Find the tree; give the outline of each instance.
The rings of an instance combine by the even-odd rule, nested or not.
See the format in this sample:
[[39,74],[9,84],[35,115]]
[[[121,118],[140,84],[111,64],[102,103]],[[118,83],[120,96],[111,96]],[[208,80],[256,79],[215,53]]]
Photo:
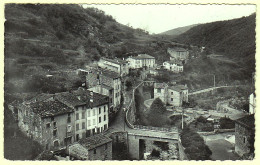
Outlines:
[[160,98],[156,98],[153,102],[147,115],[147,117],[149,121],[149,125],[153,126],[158,127],[165,125],[167,123],[167,119],[168,119],[166,115],[167,110],[166,109],[166,108]]
[[125,86],[127,87],[126,90],[129,91],[131,89],[132,85],[133,85],[131,80],[127,79],[129,80],[126,80],[126,82]]

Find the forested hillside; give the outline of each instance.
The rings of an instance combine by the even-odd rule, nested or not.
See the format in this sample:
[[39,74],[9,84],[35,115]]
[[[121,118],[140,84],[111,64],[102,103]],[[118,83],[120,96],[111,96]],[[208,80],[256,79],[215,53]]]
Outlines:
[[192,28],[186,32],[178,36],[177,40],[184,43],[206,47],[206,49],[212,53],[222,54],[228,57],[237,61],[239,66],[245,67],[249,72],[253,72],[255,68],[255,35],[256,34],[255,29],[256,14],[249,15],[251,16],[225,21],[221,21],[199,25]]
[[46,75],[55,73],[68,70],[74,70],[78,68],[84,68],[84,66],[98,60],[103,56],[114,58],[115,57],[127,57],[131,53],[148,53],[154,56],[158,55],[166,57],[165,49],[158,49],[158,45],[151,47],[148,46],[156,40],[149,36],[147,32],[141,29],[134,29],[116,22],[112,17],[97,9],[93,8],[84,8],[79,5],[54,5],[42,4],[37,5],[27,4],[7,4],[5,7],[5,16],[6,20],[5,25],[5,82],[9,82],[5,87],[17,92],[27,91],[55,92],[68,90],[74,83],[79,84],[79,79],[70,74],[57,75],[47,79]]

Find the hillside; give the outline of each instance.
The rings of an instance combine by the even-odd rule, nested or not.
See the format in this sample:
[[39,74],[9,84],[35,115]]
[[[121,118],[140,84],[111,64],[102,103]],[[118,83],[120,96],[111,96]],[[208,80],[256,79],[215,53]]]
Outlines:
[[225,21],[221,21],[199,25],[192,28],[186,32],[182,34],[177,37],[177,41],[194,45],[203,46],[211,53],[223,54],[225,56],[235,60],[238,64],[245,69],[251,74],[255,69],[255,34],[256,36],[255,28],[256,14],[249,15],[251,16]]
[[[167,60],[169,58],[165,50],[173,44],[170,41],[149,35],[147,32],[141,29],[134,29],[116,22],[111,16],[107,15],[102,11],[95,8],[84,8],[79,5],[53,4],[55,5],[41,4],[36,5],[28,4],[7,4],[5,7],[5,16],[6,20],[5,25],[5,92],[46,92],[50,93],[64,91],[68,90],[79,85],[82,80],[72,72],[79,68],[84,68],[85,65],[92,64],[101,57],[117,58],[122,58],[140,53],[147,53],[155,57],[160,62]],[[46,75],[54,76],[46,78]]]
[[195,25],[183,26],[185,27],[180,27],[166,31],[159,34],[157,35],[165,35],[178,36],[188,31],[189,30],[193,27],[197,26],[199,24],[193,24]]

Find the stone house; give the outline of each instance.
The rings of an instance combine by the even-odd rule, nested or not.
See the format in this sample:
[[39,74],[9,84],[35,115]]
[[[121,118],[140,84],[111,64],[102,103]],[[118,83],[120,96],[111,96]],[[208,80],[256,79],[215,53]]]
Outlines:
[[254,135],[255,137],[255,121],[254,114],[252,114],[235,120],[235,151],[238,155],[242,156],[242,155],[250,153],[250,147],[252,144],[251,139]]
[[155,66],[155,59],[154,57],[147,54],[139,54],[138,56],[130,57],[126,60],[129,62],[129,67],[133,69],[146,68],[144,69],[149,68],[154,68]]
[[189,55],[189,51],[183,48],[169,48],[168,47],[167,52],[170,56],[170,60],[174,60],[183,61],[184,59],[185,63],[188,59]]
[[154,86],[154,98],[160,98],[165,104],[169,104],[178,107],[182,106],[183,102],[188,102],[188,90],[187,86],[183,85],[169,85],[165,83],[155,83]]
[[112,71],[118,73],[121,77],[125,76],[129,74],[129,65],[127,61],[116,58],[114,59],[110,59],[102,57],[98,63],[98,66],[101,68]]
[[168,84],[164,83],[155,83],[154,86],[154,98],[159,98],[163,101],[162,102],[166,103],[167,101],[167,97],[168,91],[167,93],[168,89]]
[[56,100],[50,99],[43,101],[27,102],[23,102],[18,108],[18,125],[22,132],[26,134],[27,136],[32,138],[33,140],[37,141],[47,149],[58,149],[62,146],[72,143],[74,140],[74,119],[73,121],[74,116],[73,109],[62,103]]
[[174,86],[169,86],[168,91],[168,99],[167,103],[171,105],[179,107],[180,106],[182,106],[183,102],[188,102],[188,88],[186,86],[182,85],[178,85]]
[[79,142],[80,144],[88,150],[88,159],[91,160],[112,160],[112,139],[103,134],[99,134],[99,135],[92,136],[85,139],[81,139]]
[[171,60],[173,61],[165,61],[163,64],[163,68],[170,71],[178,73],[181,72],[183,72],[183,66],[182,62],[178,62],[175,60]]

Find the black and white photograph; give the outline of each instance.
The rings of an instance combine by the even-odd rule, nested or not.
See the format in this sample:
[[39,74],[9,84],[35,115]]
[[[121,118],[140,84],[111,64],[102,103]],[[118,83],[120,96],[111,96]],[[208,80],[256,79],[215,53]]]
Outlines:
[[256,4],[119,4],[95,4],[87,3],[62,4],[48,3],[4,3],[4,64],[3,143],[3,156],[5,160],[62,161],[109,161],[113,160],[142,161],[158,160],[162,161],[219,160],[231,160],[235,161],[248,160],[255,161],[255,129],[256,95],[255,87],[256,75]]

